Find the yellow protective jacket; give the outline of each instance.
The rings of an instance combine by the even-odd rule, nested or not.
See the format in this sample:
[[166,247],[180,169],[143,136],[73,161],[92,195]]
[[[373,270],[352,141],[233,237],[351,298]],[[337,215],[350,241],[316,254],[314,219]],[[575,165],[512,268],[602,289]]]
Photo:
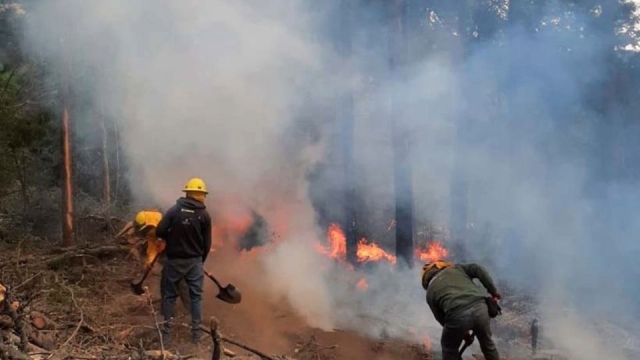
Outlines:
[[149,266],[157,254],[163,252],[166,244],[156,236],[156,229],[158,224],[162,219],[162,213],[156,210],[143,210],[136,215],[135,227],[137,228],[136,234],[146,239],[147,248],[145,262],[145,266]]
[[[156,234],[156,229],[158,224],[162,219],[163,215],[160,211],[153,209],[148,209],[137,213],[133,221],[128,222],[116,236],[117,238],[121,237],[125,237],[130,244],[134,245],[139,243],[139,239],[144,239],[146,246],[146,254],[144,262],[144,266],[149,266],[155,257],[155,255],[164,251],[165,245],[164,241],[158,238]],[[137,253],[136,249],[132,249],[133,253]]]

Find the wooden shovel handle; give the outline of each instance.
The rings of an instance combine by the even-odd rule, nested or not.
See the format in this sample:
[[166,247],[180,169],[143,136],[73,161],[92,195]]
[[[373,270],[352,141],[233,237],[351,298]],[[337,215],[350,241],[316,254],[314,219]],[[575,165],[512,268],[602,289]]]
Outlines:
[[223,289],[223,288],[216,278],[209,272],[205,270],[204,272],[207,277],[208,277],[216,284],[219,289]]
[[159,257],[161,253],[157,253],[151,263],[147,268],[143,276],[139,282],[136,284],[140,284],[143,283],[153,268]]

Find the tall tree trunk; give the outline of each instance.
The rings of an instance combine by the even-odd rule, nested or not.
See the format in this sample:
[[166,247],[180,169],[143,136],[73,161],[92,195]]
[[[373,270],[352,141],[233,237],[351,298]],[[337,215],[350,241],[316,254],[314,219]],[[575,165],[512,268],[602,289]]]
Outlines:
[[101,125],[102,139],[102,149],[103,171],[103,201],[106,208],[109,209],[111,205],[111,199],[110,176],[109,160],[108,151],[108,134],[106,124],[106,116],[102,115]]
[[63,74],[62,95],[62,104],[63,108],[62,115],[62,163],[63,161],[62,172],[63,183],[62,190],[62,245],[66,247],[75,245],[74,215],[73,186],[73,177],[71,129],[69,115],[69,85],[68,83],[71,72],[69,71]]
[[462,162],[461,139],[456,139],[456,145],[450,191],[451,193],[450,237],[452,250],[457,260],[461,261],[465,261],[466,257],[465,251],[464,240],[466,236],[466,229],[468,221],[467,208],[467,181],[466,176]]
[[62,191],[63,213],[62,229],[63,239],[63,246],[73,246],[75,242],[75,239],[73,212],[73,194],[71,145],[68,104],[63,104],[62,125],[63,170],[63,187]]
[[120,173],[120,155],[119,148],[120,150],[119,140],[119,136],[117,124],[117,120],[112,120],[113,126],[114,142],[115,158],[115,191],[113,201],[114,206],[118,201],[119,197],[120,181],[121,174]]
[[[111,205],[111,180],[109,156],[107,117],[106,115],[107,109],[104,95],[101,95],[99,101],[99,118],[101,130],[102,146],[102,187],[103,203],[106,209],[110,209]],[[98,65],[99,82],[106,84],[107,78],[106,73],[103,66]]]
[[20,192],[22,196],[23,208],[23,216],[26,216],[28,211],[30,207],[30,201],[28,192],[28,188],[26,178],[26,157],[22,149],[12,151],[14,163],[16,170],[18,174],[18,180],[20,184]]
[[[346,93],[341,99],[339,103],[339,115],[338,117],[340,133],[340,146],[344,180],[343,189],[344,194],[343,199],[343,229],[345,230],[346,242],[346,254],[347,260],[352,264],[357,264],[357,212],[355,178],[354,147],[354,100],[352,90],[348,89]],[[342,0],[341,5],[341,25],[340,50],[345,59],[352,59],[352,21],[354,0]]]
[[[414,248],[413,237],[413,192],[410,135],[402,125],[402,113],[397,103],[398,98],[391,94],[391,108],[393,145],[394,151],[395,216],[396,220],[396,254],[399,266],[413,267]],[[404,4],[402,0],[395,0],[393,4],[394,11],[391,25],[390,48],[390,71],[393,82],[402,81],[401,68],[403,64],[405,52],[403,31],[404,19]]]
[[[450,191],[450,236],[452,253],[457,261],[466,261],[467,257],[465,252],[466,246],[465,242],[469,234],[467,226],[469,222],[468,205],[469,184],[468,175],[465,164],[467,157],[466,149],[468,144],[468,138],[467,134],[470,130],[471,122],[469,117],[474,115],[466,110],[454,119],[455,123],[455,134],[454,153]],[[460,36],[460,43],[455,56],[462,62],[466,61],[466,57],[469,52],[472,42],[468,29],[474,26],[470,13],[472,4],[468,4],[458,9],[459,19],[457,25],[457,32]]]

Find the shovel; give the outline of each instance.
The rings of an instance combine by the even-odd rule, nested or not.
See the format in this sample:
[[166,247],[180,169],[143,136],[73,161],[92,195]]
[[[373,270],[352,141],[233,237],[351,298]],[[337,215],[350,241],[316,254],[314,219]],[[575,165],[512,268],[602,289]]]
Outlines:
[[139,282],[132,282],[130,285],[132,292],[137,295],[142,295],[144,294],[144,290],[142,286],[142,284],[149,274],[150,273],[159,257],[160,253],[161,252],[158,252],[151,263],[147,268],[143,276]]
[[459,355],[461,359],[462,357],[462,356],[467,347],[468,347],[473,343],[475,336],[474,332],[472,331],[470,334],[470,340],[467,341],[465,338],[465,342],[459,351]]
[[229,283],[226,287],[222,287],[218,281],[212,274],[205,270],[205,275],[213,281],[219,289],[219,293],[216,297],[221,300],[228,303],[232,304],[236,304],[241,302],[242,297],[240,292],[236,289],[234,285],[230,284]]

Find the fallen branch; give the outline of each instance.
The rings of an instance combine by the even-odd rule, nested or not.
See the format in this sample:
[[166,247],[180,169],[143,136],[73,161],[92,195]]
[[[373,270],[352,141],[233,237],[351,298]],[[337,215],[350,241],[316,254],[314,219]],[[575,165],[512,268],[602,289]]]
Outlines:
[[103,257],[121,253],[126,253],[130,251],[130,246],[124,245],[104,245],[106,246],[94,247],[92,248],[82,247],[58,248],[52,251],[47,255],[29,255],[9,260],[0,264],[0,269],[11,265],[15,266],[22,265],[26,265],[41,266],[43,263],[52,269],[55,269],[67,262],[69,260],[75,257],[91,256],[96,257]]
[[12,342],[20,344],[20,349],[24,354],[28,351],[31,345],[37,346],[38,349],[44,349],[49,350],[53,348],[52,341],[48,338],[28,325],[25,319],[27,318],[23,313],[24,305],[14,300],[12,294],[5,285],[0,284],[0,315],[7,315],[4,317],[0,318],[0,328],[15,331],[16,335],[9,333],[14,337]]
[[0,303],[1,309],[0,314],[7,315],[10,317],[14,325],[14,328],[20,340],[20,344],[19,348],[22,352],[26,352],[29,342],[24,323],[23,317],[18,314],[20,307],[19,302],[15,301],[11,292],[10,292],[8,287],[1,283],[0,284]]
[[[219,335],[220,340],[236,346],[243,349],[253,353],[259,356],[264,359],[269,360],[279,360],[272,356],[266,354],[261,351],[244,344],[232,339],[227,338],[220,334]],[[200,325],[199,329],[207,334],[211,335],[211,330],[202,325]],[[183,326],[188,327],[188,324],[180,324]]]
[[220,339],[225,342],[227,342],[231,344],[253,353],[267,360],[277,360],[277,359],[262,352],[256,349],[231,339],[221,336]]
[[221,356],[221,348],[220,335],[218,331],[218,327],[219,323],[215,317],[211,317],[210,324],[210,335],[212,339],[213,344],[212,353],[212,360],[220,360]]
[[166,359],[166,356],[164,346],[162,331],[161,332],[160,326],[157,319],[156,312],[153,306],[153,302],[151,296],[151,295],[147,286],[145,286],[144,291],[147,297],[148,301],[154,320],[156,329],[159,337],[160,343],[162,359]]
[[324,350],[332,350],[337,348],[339,346],[335,345],[325,346],[318,344],[315,335],[311,335],[310,339],[301,346],[295,349],[293,353],[297,354],[305,352],[310,352],[315,355],[315,358],[318,359],[320,358],[320,352]]
[[95,248],[81,249],[71,252],[66,252],[60,255],[48,259],[44,262],[49,268],[54,269],[67,262],[71,259],[77,257],[83,257],[87,256],[100,257],[109,256],[118,253],[131,251],[129,246],[122,246],[108,245]]
[[[29,343],[27,347],[27,348],[29,352],[42,353],[49,353],[48,351],[34,344],[30,343]],[[16,335],[12,333],[9,333],[9,340],[14,343],[20,342],[20,338]]]
[[16,286],[12,289],[14,291],[25,285],[25,284],[29,282],[43,273],[42,271],[41,271],[37,273],[24,281],[23,282]]
[[238,355],[234,352],[223,347],[222,346],[222,350],[223,354],[229,357],[234,357]]
[[73,291],[70,287],[67,286],[67,288],[70,293],[72,301],[74,305],[78,310],[80,313],[80,319],[75,329],[69,338],[63,343],[61,347],[64,347],[69,344],[72,339],[76,336],[80,328],[84,321],[84,314],[82,310],[77,303]]
[[51,320],[45,315],[35,311],[30,314],[31,323],[36,329],[41,330],[54,330],[59,327]]
[[40,348],[47,350],[52,350],[55,348],[53,340],[48,336],[40,332],[30,329],[28,332],[28,337],[30,344],[36,345]]
[[12,346],[0,343],[0,358],[3,359],[26,360],[31,360],[30,356],[17,349]]

